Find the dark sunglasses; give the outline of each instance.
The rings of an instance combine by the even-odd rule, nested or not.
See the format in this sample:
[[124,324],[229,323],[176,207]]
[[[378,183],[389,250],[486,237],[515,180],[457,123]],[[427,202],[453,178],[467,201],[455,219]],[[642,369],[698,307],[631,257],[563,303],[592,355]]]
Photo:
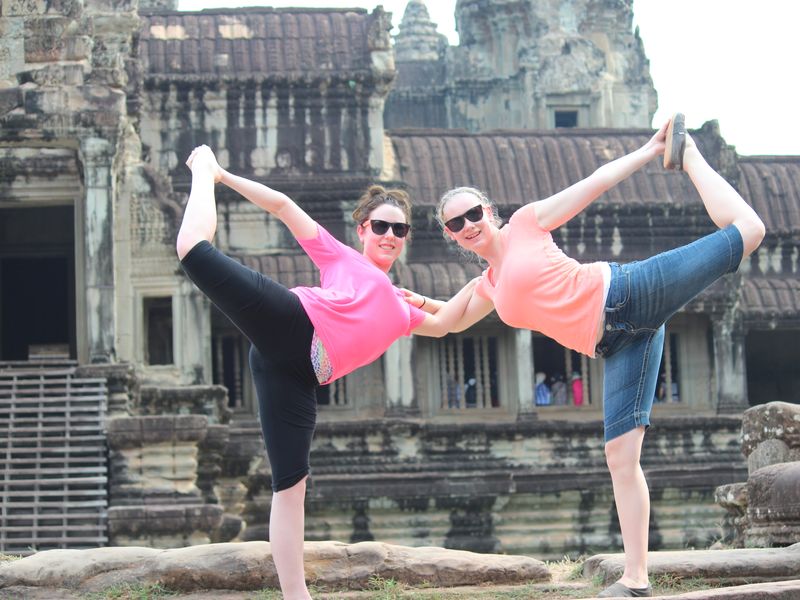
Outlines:
[[463,213],[464,214],[452,218],[445,222],[444,224],[447,229],[454,233],[461,231],[465,225],[465,219],[473,223],[480,221],[483,217],[484,211],[484,206],[479,204]]
[[390,227],[394,235],[399,238],[404,238],[409,232],[411,227],[408,223],[399,223],[401,222],[391,223],[383,220],[373,219],[369,221],[372,232],[377,235],[382,235],[386,234]]

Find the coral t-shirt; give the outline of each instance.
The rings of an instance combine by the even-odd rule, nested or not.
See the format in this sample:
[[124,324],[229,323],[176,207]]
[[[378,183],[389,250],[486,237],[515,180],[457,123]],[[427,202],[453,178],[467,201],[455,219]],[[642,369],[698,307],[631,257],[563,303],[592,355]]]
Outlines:
[[401,291],[393,285],[387,275],[357,251],[341,243],[319,224],[317,237],[297,241],[320,270],[320,287],[295,287],[290,290],[297,294],[325,349],[331,362],[333,373],[328,382],[335,380],[376,359],[399,337],[410,334],[424,319],[426,313],[406,303]]
[[476,289],[477,293],[491,300],[500,318],[510,326],[538,331],[557,341],[562,345],[592,357],[595,355],[596,337],[601,318],[605,292],[603,269],[607,263],[600,262],[581,264],[564,254],[553,241],[551,234],[538,223],[533,205],[526,205],[513,214],[508,224],[500,230],[502,253],[502,267],[499,275],[490,267],[485,271]]

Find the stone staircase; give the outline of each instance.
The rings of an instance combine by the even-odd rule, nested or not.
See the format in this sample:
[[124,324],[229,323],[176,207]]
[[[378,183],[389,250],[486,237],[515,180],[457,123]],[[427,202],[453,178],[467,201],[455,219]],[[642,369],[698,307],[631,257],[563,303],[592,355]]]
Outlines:
[[0,553],[24,555],[40,550],[59,548],[89,548],[105,545],[107,541],[107,481],[108,475],[105,424],[107,400],[106,379],[75,376],[75,363],[68,361],[44,361],[39,362],[0,362]]

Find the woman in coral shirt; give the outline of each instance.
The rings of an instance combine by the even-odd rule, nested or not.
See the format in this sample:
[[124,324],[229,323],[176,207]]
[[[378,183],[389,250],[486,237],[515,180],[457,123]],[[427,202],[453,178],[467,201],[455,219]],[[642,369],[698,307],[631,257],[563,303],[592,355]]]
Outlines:
[[[620,580],[601,593],[600,597],[651,596],[647,572],[649,493],[639,462],[645,431],[649,424],[663,346],[665,320],[724,274],[736,271],[741,261],[758,247],[764,236],[764,224],[739,194],[708,165],[685,130],[683,115],[676,114],[642,148],[598,168],[591,176],[550,197],[529,203],[515,212],[506,226],[500,228],[496,210],[483,193],[473,188],[458,188],[443,195],[437,212],[446,236],[488,262],[488,267],[477,285],[465,314],[454,331],[462,331],[495,309],[507,325],[540,331],[568,348],[605,359],[603,399],[607,465],[610,469],[625,551],[625,570]],[[682,169],[689,175],[718,231],[687,245],[629,265],[603,262],[581,264],[565,255],[554,243],[550,232],[570,220],[606,191],[663,153],[666,168]],[[407,301],[418,306],[422,298],[407,291]]]

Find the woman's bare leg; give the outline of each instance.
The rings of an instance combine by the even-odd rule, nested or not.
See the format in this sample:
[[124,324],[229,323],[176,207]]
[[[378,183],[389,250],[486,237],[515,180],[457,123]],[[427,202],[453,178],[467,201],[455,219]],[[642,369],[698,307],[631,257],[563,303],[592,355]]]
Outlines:
[[691,137],[687,134],[682,168],[687,172],[703,201],[710,218],[720,229],[732,224],[739,229],[743,239],[743,257],[747,256],[759,246],[765,234],[764,224],[752,208],[748,205],[737,191],[720,175],[710,167],[698,150]]
[[273,493],[269,529],[272,554],[277,571],[284,600],[309,600],[311,597],[305,583],[303,557],[304,535],[304,503],[306,488],[306,477],[291,488]]
[[649,489],[639,462],[645,431],[645,427],[639,427],[610,441],[605,445],[607,462],[611,474],[616,505],[623,541],[625,556],[625,568],[619,582],[630,588],[644,588],[648,586],[647,559],[650,506]]
[[199,242],[205,240],[211,242],[215,234],[217,219],[214,191],[214,186],[220,175],[220,170],[213,153],[208,146],[198,146],[185,162],[192,172],[192,181],[190,193],[180,229],[178,233],[176,246],[179,259],[183,259],[186,254]]

